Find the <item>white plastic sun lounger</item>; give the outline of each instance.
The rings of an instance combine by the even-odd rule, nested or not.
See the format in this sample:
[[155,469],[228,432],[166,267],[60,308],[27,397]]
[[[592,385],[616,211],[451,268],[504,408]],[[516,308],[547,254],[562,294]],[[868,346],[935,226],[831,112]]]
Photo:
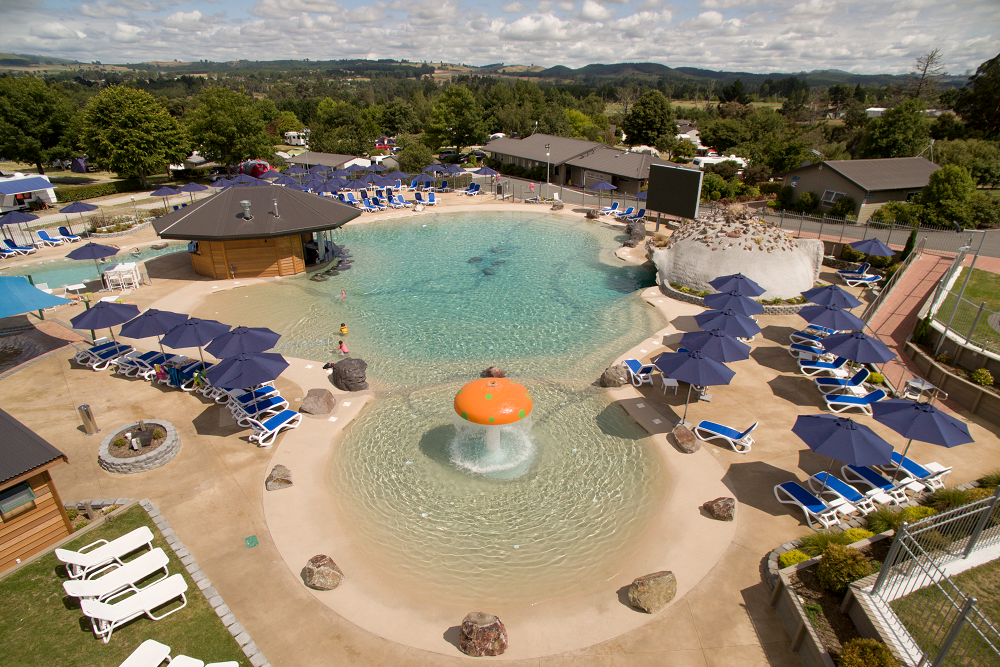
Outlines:
[[791,481],[774,486],[774,494],[779,503],[798,506],[803,511],[809,526],[816,529],[814,522],[819,523],[821,527],[827,529],[840,523],[839,514],[849,515],[858,511],[851,504],[843,500],[835,501],[828,503],[812,494],[797,481]]
[[152,549],[151,544],[154,536],[147,526],[142,526],[110,542],[102,539],[85,546],[77,551],[61,549],[55,549],[55,554],[58,560],[66,565],[67,572],[71,579],[89,578],[97,569],[114,562],[123,564],[120,558],[144,546]]
[[230,402],[229,407],[238,425],[248,429],[252,424],[251,419],[258,419],[267,418],[289,408],[289,403],[279,395],[275,395],[262,399],[257,399],[245,405],[239,405],[235,402]]
[[653,384],[651,373],[657,368],[651,364],[643,364],[636,359],[627,359],[622,362],[626,367],[628,371],[633,385],[639,387],[643,384]]
[[861,397],[851,395],[833,394],[825,394],[823,397],[827,408],[833,412],[840,413],[850,409],[859,409],[867,415],[872,417],[872,410],[871,405],[876,402],[885,398],[887,395],[884,390],[879,389],[871,392]]
[[[868,486],[869,490],[864,493],[874,498],[878,503],[899,505],[905,503],[909,500],[905,491],[910,490],[918,494],[925,487],[907,475],[900,477],[894,482],[870,466],[844,465],[841,470],[841,474],[846,481],[852,484]],[[880,493],[889,497],[888,501],[878,495]]]
[[[81,599],[81,610],[91,621],[95,635],[101,638],[104,643],[108,643],[115,629],[135,618],[145,615],[154,620],[160,620],[185,607],[187,602],[185,593],[188,587],[187,582],[181,574],[176,574],[141,590],[132,586],[108,598],[105,602],[89,599]],[[157,617],[152,611],[179,597],[183,603],[179,606]],[[112,601],[129,593],[134,593],[115,602]]]
[[824,471],[811,476],[807,481],[810,490],[820,498],[824,495],[829,494],[849,503],[858,509],[860,513],[866,515],[877,510],[875,503],[889,498],[887,497],[878,501],[873,497],[865,495],[846,482]]
[[246,418],[255,430],[249,437],[249,442],[255,442],[261,447],[267,447],[271,446],[279,433],[286,428],[297,428],[302,419],[301,413],[291,410],[286,410],[262,422],[252,418]]
[[[168,558],[161,548],[156,548],[123,565],[113,563],[93,572],[93,578],[80,580],[72,579],[63,583],[66,594],[72,597],[103,599],[130,586],[161,569],[165,572],[163,576],[147,585],[155,584],[169,576],[168,566]],[[111,570],[102,576],[96,576],[109,569]]]
[[105,336],[94,341],[89,347],[83,348],[77,347],[76,344],[72,344],[76,352],[74,356],[74,360],[81,364],[85,365],[94,360],[97,354],[116,345],[116,343]]
[[204,667],[204,661],[184,655],[180,655],[173,657],[170,661],[170,667]]
[[120,667],[158,667],[164,660],[168,660],[170,651],[170,647],[150,639],[143,642],[125,661],[120,664]]
[[738,453],[749,453],[754,442],[750,434],[758,425],[758,421],[742,432],[723,425],[708,421],[701,421],[695,428],[693,432],[700,440],[707,441],[714,439],[720,439],[728,443],[731,448]]

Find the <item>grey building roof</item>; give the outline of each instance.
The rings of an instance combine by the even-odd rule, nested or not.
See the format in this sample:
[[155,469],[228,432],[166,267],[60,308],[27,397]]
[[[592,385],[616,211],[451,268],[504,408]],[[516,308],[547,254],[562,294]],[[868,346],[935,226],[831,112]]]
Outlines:
[[917,189],[927,186],[931,174],[941,167],[922,157],[909,157],[905,158],[892,158],[824,161],[818,165],[811,165],[784,172],[790,174],[806,169],[818,169],[822,166],[832,170],[869,192],[912,188]]
[[[359,216],[360,211],[331,197],[323,197],[274,185],[254,185],[228,188],[212,196],[156,219],[152,225],[159,236],[165,239],[200,240],[221,240],[277,237],[336,228]],[[245,220],[241,203],[244,199],[251,202],[251,218]],[[278,217],[272,200],[277,200]]]
[[0,487],[9,480],[59,459],[68,462],[67,456],[57,449],[26,426],[0,408],[0,470]]
[[309,167],[317,165],[324,165],[332,168],[336,168],[352,160],[357,159],[357,156],[324,153],[320,152],[306,151],[285,160],[288,164]]
[[483,147],[483,151],[544,163],[546,162],[546,144],[550,145],[548,161],[552,165],[558,165],[597,147],[602,147],[603,144],[586,140],[537,133],[523,139],[500,138],[489,142]]
[[648,179],[651,164],[655,164],[671,166],[680,166],[663,159],[648,154],[628,152],[599,145],[597,147],[567,161],[567,165],[632,179]]

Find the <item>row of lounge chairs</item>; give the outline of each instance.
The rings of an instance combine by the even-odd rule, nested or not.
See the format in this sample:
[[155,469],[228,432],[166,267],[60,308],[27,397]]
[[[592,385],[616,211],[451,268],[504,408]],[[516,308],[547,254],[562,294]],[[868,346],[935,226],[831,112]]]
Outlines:
[[612,206],[599,210],[600,215],[607,215],[626,220],[631,221],[644,219],[646,215],[646,209],[640,208],[637,213],[634,207],[630,206],[623,211],[619,211],[619,202],[613,202]]
[[205,665],[204,661],[184,655],[170,656],[170,647],[151,639],[143,642],[125,661],[121,663],[120,667],[158,667],[163,661],[167,661],[172,667],[238,667],[238,662],[230,661]]
[[59,227],[59,234],[50,234],[44,230],[38,230],[35,232],[39,240],[34,242],[34,245],[24,246],[18,244],[11,239],[3,238],[0,247],[0,258],[4,258],[28,255],[36,252],[36,247],[57,246],[67,242],[76,242],[81,240],[80,236],[70,233],[66,227]]
[[825,352],[822,342],[823,338],[833,332],[820,326],[807,329],[790,334],[789,354],[798,359],[798,368],[801,373],[814,379],[817,388],[822,394],[827,409],[838,414],[856,408],[871,417],[873,403],[888,397],[888,393],[881,389],[865,392],[864,383],[870,376],[870,371],[863,367],[851,374],[848,368],[849,360],[843,357],[834,358]]
[[844,280],[846,284],[853,287],[860,286],[868,286],[873,288],[883,277],[875,275],[870,275],[866,272],[871,268],[871,264],[866,262],[862,264],[855,270],[844,270],[838,271],[838,275]]

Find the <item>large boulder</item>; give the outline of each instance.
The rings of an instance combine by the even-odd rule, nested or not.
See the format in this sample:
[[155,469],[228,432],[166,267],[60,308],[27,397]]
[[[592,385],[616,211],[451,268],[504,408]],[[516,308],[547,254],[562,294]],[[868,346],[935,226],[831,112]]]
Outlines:
[[714,500],[705,502],[701,507],[715,518],[722,521],[734,521],[736,503],[735,499],[730,497],[720,497]]
[[696,452],[701,448],[701,444],[694,435],[692,431],[683,425],[678,425],[671,431],[675,442],[680,450],[686,453],[692,453]]
[[492,366],[481,372],[481,377],[486,378],[490,377],[495,378],[505,378],[505,372],[493,366]]
[[331,377],[332,383],[339,389],[346,391],[356,391],[367,390],[369,386],[366,379],[366,375],[367,363],[358,358],[347,358],[336,363],[333,367]]
[[266,490],[270,491],[283,489],[292,486],[292,482],[290,470],[283,465],[278,464],[274,467],[268,476],[265,481],[265,486]]
[[304,579],[307,586],[317,590],[332,590],[338,587],[344,578],[344,574],[330,557],[326,555],[316,555],[307,562],[304,571]]
[[623,244],[627,247],[636,247],[642,244],[645,240],[647,232],[644,220],[636,220],[628,222],[626,226],[626,231],[629,235],[629,239]]
[[335,408],[336,400],[332,393],[328,389],[318,388],[314,388],[309,390],[300,407],[300,411],[311,415],[322,416],[329,416]]
[[627,366],[621,365],[615,365],[607,368],[603,373],[600,379],[600,386],[605,387],[621,387],[629,382]]
[[675,575],[670,571],[661,571],[636,578],[629,587],[628,595],[630,604],[649,613],[654,613],[667,604],[676,596],[677,586]]
[[482,612],[471,612],[465,618],[461,626],[459,647],[462,652],[471,656],[495,656],[503,654],[508,646],[508,640],[505,626],[499,618],[493,615]]

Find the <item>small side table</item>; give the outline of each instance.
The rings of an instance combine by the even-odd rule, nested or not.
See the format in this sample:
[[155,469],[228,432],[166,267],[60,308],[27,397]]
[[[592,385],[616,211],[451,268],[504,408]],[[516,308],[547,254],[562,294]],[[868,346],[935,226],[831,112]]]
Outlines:
[[663,394],[665,395],[668,387],[673,387],[675,396],[678,392],[678,381],[675,379],[666,377],[661,375],[662,382],[662,386]]

